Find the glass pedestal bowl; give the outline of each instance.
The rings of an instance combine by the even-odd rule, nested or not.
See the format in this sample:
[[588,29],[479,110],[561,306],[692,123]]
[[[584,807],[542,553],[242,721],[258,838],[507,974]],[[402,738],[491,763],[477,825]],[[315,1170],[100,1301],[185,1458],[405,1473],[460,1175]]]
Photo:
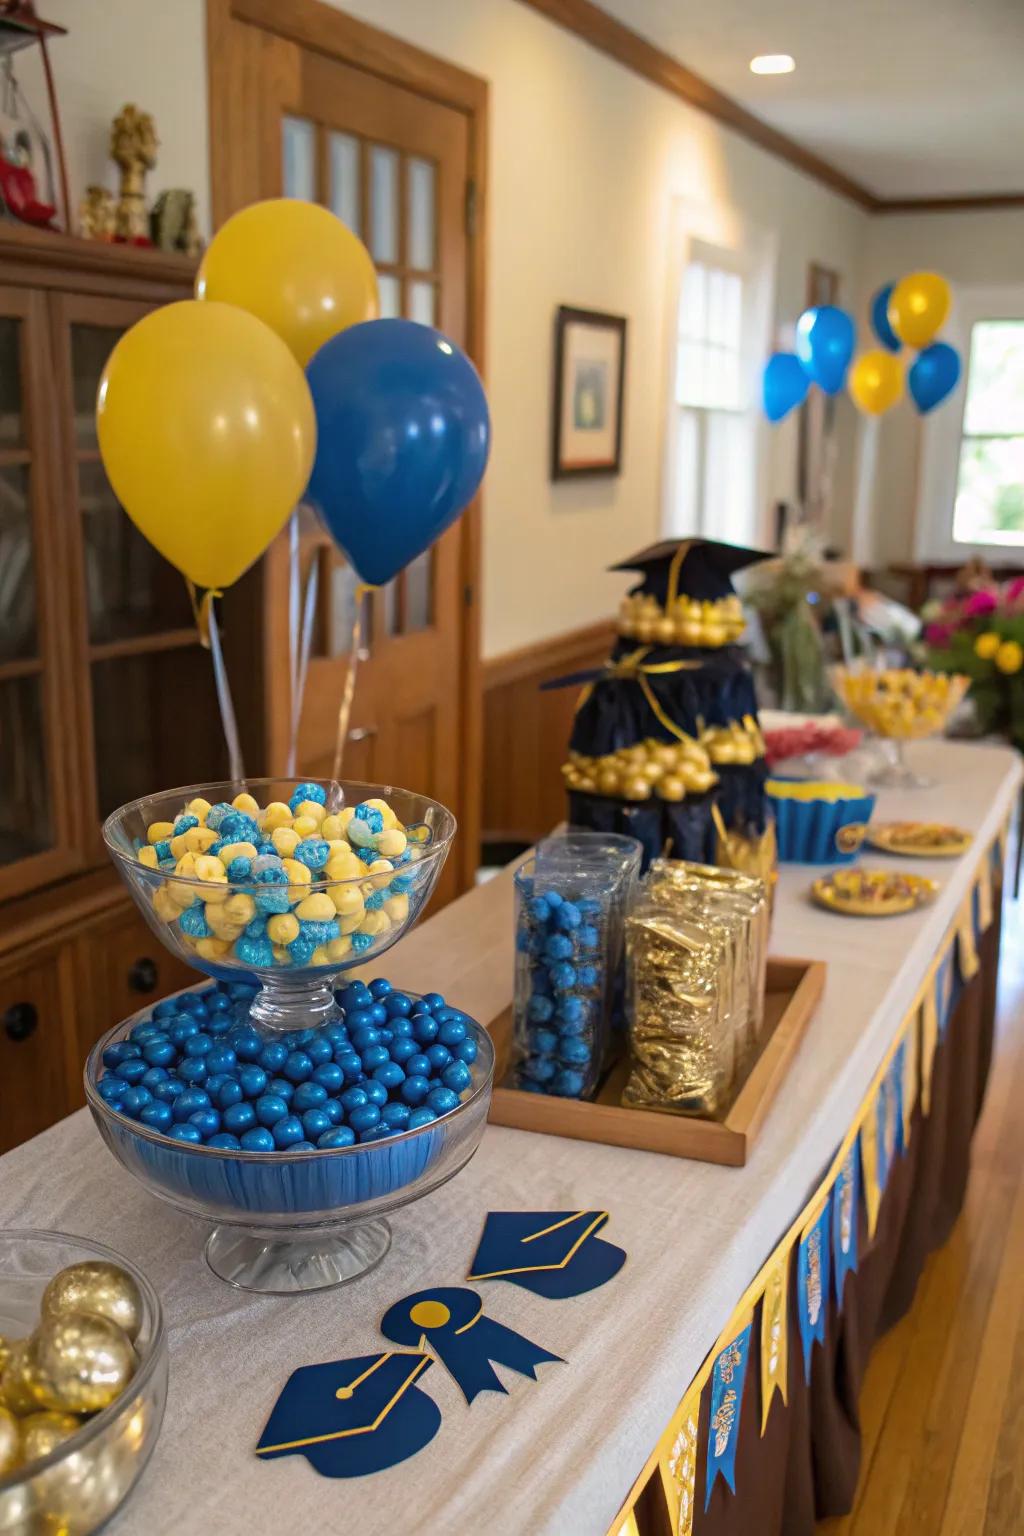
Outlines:
[[931,787],[933,780],[914,772],[906,761],[905,746],[907,741],[923,739],[941,732],[966,693],[971,679],[962,675],[900,669],[879,670],[863,667],[835,667],[830,674],[833,687],[851,714],[881,738],[887,750],[887,760],[882,767],[871,773],[868,781],[872,786],[911,790]]
[[[105,844],[145,918],[162,942],[186,963],[222,982],[248,982],[259,988],[251,1008],[251,1022],[267,1035],[325,1025],[338,1016],[332,988],[333,978],[346,969],[378,960],[416,920],[433,891],[457,827],[453,814],[432,799],[393,786],[325,780],[261,779],[178,788],[133,801],[112,814],[102,827]],[[290,861],[291,882],[274,864],[284,862],[277,853],[259,854],[260,846],[270,849],[273,830],[260,828],[259,839],[232,835],[231,845],[253,850],[240,856],[239,871],[248,863],[251,871],[233,879],[217,856],[184,848],[187,833],[149,843],[150,829],[158,823],[173,828],[197,799],[217,809],[246,794],[262,806],[286,806],[297,790],[312,786],[322,795],[325,816],[337,819],[367,801],[385,802],[408,835],[407,847],[396,858],[366,857],[358,875],[334,879],[323,867],[310,870],[297,859]],[[202,879],[194,871],[213,864],[218,879]],[[156,868],[139,860],[150,849],[150,857],[164,856]],[[325,839],[312,834],[308,841],[346,843],[343,838]],[[352,849],[341,860],[360,865]]]
[[86,1536],[100,1529],[123,1502],[145,1468],[159,1435],[167,1396],[168,1351],[160,1304],[152,1285],[130,1261],[99,1244],[53,1231],[9,1230],[0,1234],[0,1335],[10,1338],[26,1336],[35,1328],[44,1287],[60,1269],[79,1262],[98,1260],[114,1263],[132,1275],[142,1297],[142,1323],[136,1344],[141,1364],[125,1391],[110,1405],[86,1421],[83,1427],[45,1458],[0,1477],[0,1536],[58,1536]]
[[467,1032],[478,1048],[470,1070],[471,1084],[457,1108],[426,1125],[377,1140],[337,1148],[302,1151],[249,1152],[176,1141],[113,1109],[98,1092],[104,1050],[127,1036],[134,1024],[148,1015],[148,1008],[117,1026],[96,1043],[84,1069],[87,1102],[105,1143],[120,1163],[154,1195],[193,1216],[215,1224],[204,1253],[213,1272],[240,1289],[279,1295],[338,1286],[371,1270],[387,1253],[392,1236],[385,1215],[428,1194],[459,1172],[476,1152],[486,1123],[493,1080],[494,1050],[487,1032],[467,1019]]

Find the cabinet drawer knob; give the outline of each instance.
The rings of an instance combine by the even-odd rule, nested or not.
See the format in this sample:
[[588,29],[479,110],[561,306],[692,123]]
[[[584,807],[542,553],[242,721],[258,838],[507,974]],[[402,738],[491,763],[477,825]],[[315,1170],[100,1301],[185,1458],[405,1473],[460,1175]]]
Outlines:
[[144,956],[137,959],[130,969],[128,979],[131,990],[143,994],[151,993],[156,989],[158,978],[158,971],[156,963],[152,958]]
[[14,1043],[18,1043],[30,1037],[34,1032],[38,1024],[38,1011],[31,1002],[20,1002],[10,1006],[3,1015],[3,1025],[6,1036]]

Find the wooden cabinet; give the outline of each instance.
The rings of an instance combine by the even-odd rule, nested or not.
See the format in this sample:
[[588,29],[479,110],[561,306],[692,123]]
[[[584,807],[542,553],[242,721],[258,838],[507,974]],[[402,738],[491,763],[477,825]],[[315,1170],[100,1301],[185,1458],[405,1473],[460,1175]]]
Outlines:
[[200,979],[197,973],[172,954],[155,935],[135,908],[117,909],[87,925],[76,943],[76,973],[80,986],[75,1012],[75,1053],[80,1069],[95,1041],[115,1023],[167,995]]
[[[186,259],[151,251],[94,245],[48,232],[0,224],[0,1148],[15,1145],[82,1103],[81,1070],[94,1039],[125,1016],[199,977],[169,954],[141,918],[111,865],[100,835],[103,818],[125,802],[161,787],[225,778],[227,763],[209,657],[200,645],[184,580],[139,533],[116,501],[100,462],[94,415],[98,383],[110,352],[127,329],[156,306],[191,296],[195,268]],[[263,765],[260,655],[252,640],[261,623],[262,583],[258,576],[240,583],[223,602],[222,624],[251,761]]]
[[67,1068],[65,1022],[73,991],[71,950],[58,948],[40,952],[31,962],[0,973],[0,1153],[43,1130],[71,1108]]

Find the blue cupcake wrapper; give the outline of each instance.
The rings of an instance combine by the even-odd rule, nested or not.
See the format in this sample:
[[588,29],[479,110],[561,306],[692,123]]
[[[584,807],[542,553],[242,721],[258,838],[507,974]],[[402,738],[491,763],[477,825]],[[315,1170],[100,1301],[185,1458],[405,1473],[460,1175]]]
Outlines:
[[839,800],[804,800],[793,798],[768,796],[775,817],[779,860],[786,863],[843,864],[852,862],[860,851],[875,804],[874,794]]

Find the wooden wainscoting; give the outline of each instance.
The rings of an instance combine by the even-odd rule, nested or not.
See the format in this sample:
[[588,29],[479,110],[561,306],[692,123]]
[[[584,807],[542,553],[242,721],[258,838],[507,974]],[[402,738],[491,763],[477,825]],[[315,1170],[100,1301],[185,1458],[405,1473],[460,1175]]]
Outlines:
[[559,635],[484,662],[484,735],[483,842],[488,843],[530,843],[549,832],[565,815],[565,797],[560,769],[566,755],[579,688],[571,687],[542,693],[539,686],[547,680],[606,661],[615,639],[614,623],[609,620]]

